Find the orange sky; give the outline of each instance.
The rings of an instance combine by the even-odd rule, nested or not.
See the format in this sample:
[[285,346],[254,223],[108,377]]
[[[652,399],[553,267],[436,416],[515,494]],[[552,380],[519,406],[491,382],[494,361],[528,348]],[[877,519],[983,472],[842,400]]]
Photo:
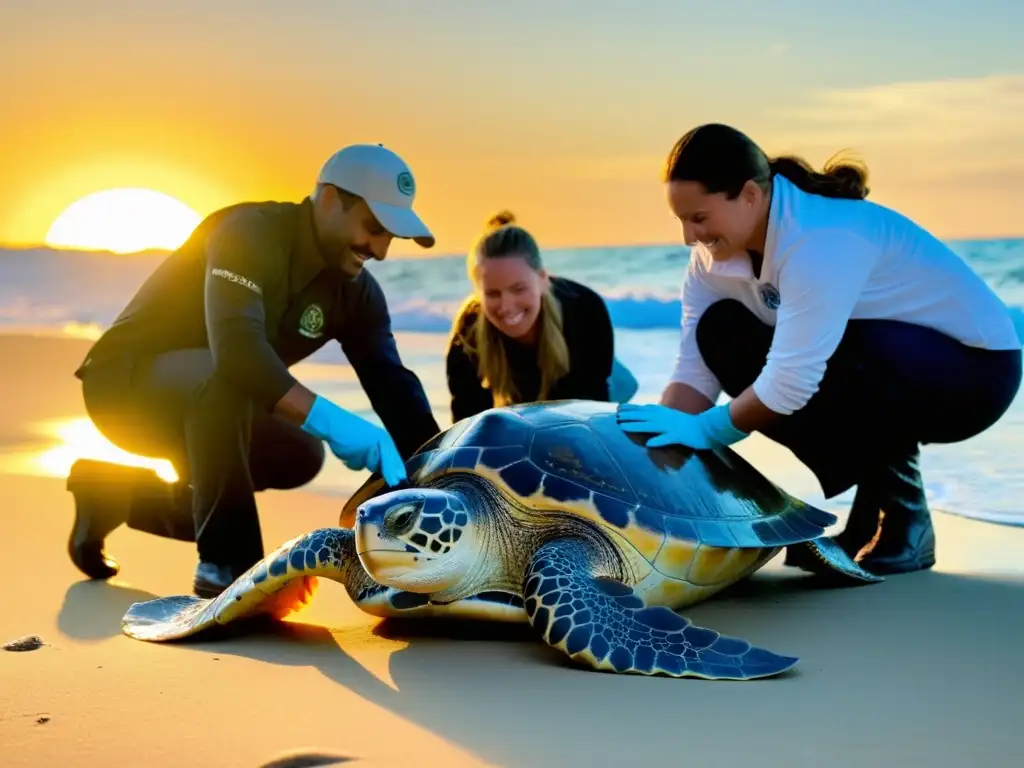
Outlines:
[[[429,5],[387,0],[353,11],[331,5],[225,1],[212,6],[194,0],[132,8],[111,0],[82,4],[65,2],[0,10],[0,64],[6,77],[0,130],[4,182],[0,190],[0,244],[38,244],[60,211],[90,191],[140,185],[175,196],[202,214],[242,199],[298,199],[307,193],[321,162],[342,144],[380,140],[407,158],[418,179],[417,207],[439,237],[436,252],[463,252],[493,209],[510,206],[547,246],[677,241],[680,230],[668,211],[658,176],[663,157],[679,133],[700,122],[723,119],[748,131],[770,152],[799,151],[816,163],[849,145],[864,155],[872,170],[872,199],[898,207],[945,238],[1024,235],[1016,189],[1024,159],[1024,74],[1024,54],[994,13],[964,10],[959,17],[898,10],[871,34],[875,53],[863,53],[863,39],[814,41],[798,25],[829,29],[837,11],[785,2],[726,29],[736,10],[657,1],[624,17],[612,7],[575,3],[515,14],[498,5],[439,0]],[[951,53],[950,45],[970,43],[974,34],[987,42],[968,56]],[[392,253],[423,253],[399,241]]]

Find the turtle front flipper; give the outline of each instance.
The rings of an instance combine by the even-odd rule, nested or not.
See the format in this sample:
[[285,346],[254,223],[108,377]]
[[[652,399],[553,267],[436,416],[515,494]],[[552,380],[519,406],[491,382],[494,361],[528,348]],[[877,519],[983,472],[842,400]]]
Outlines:
[[214,627],[261,615],[280,619],[305,605],[316,586],[316,577],[322,576],[344,584],[351,595],[366,586],[367,577],[361,568],[355,551],[353,530],[339,528],[322,528],[287,541],[250,568],[215,598],[205,599],[190,595],[163,597],[133,604],[122,618],[122,632],[136,639],[150,641],[171,641],[194,635]]
[[776,675],[794,666],[799,659],[780,655],[706,628],[699,627],[665,607],[647,607],[630,587],[618,580],[598,575],[593,552],[582,540],[563,538],[542,545],[533,556],[525,577],[524,600],[529,621],[548,644],[563,651],[573,660],[586,663],[595,669],[625,673],[718,679],[745,680]]
[[874,583],[885,581],[885,577],[868,572],[862,567],[831,537],[823,536],[806,542],[789,546],[789,551],[786,561],[786,565],[794,565],[813,574],[830,579]]

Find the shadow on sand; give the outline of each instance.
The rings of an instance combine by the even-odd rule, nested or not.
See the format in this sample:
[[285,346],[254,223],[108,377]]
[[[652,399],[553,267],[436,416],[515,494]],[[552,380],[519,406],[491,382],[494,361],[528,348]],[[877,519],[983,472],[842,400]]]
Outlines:
[[283,756],[261,764],[258,768],[317,768],[340,765],[351,762],[353,758],[316,752],[299,753]]
[[85,641],[106,639],[120,634],[121,618],[133,603],[154,599],[156,595],[146,591],[105,581],[82,580],[74,583],[67,590],[57,619],[58,629],[69,637]]
[[[794,670],[774,678],[741,683],[604,674],[575,668],[564,656],[536,640],[529,628],[444,622],[381,620],[369,633],[409,643],[390,654],[388,671],[397,691],[376,677],[344,650],[347,642],[366,647],[366,630],[333,630],[292,620],[279,624],[253,624],[179,645],[203,653],[232,654],[276,665],[313,666],[331,681],[427,729],[490,762],[513,765],[592,765],[597,753],[605,765],[626,764],[639,754],[674,754],[689,761],[717,756],[723,765],[790,757],[790,764],[818,764],[839,748],[862,759],[894,764],[903,762],[965,764],[1006,737],[974,702],[986,701],[1024,672],[1017,641],[1024,633],[1024,583],[930,572],[891,577],[886,583],[828,590],[812,576],[761,573],[714,599],[683,612],[696,623],[802,659]],[[943,719],[972,734],[951,748],[949,739],[931,740],[925,732]],[[110,601],[111,615],[130,601]],[[908,712],[919,731],[908,734]]]

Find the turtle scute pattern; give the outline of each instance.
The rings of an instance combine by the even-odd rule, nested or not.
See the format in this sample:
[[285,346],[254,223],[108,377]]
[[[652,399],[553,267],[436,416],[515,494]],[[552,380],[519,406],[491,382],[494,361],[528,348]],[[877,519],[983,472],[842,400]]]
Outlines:
[[418,518],[415,532],[409,537],[410,541],[425,550],[435,554],[446,554],[462,535],[462,529],[468,524],[468,514],[462,509],[454,509],[444,498],[430,497],[425,502]]
[[799,659],[775,654],[737,638],[722,635],[716,631],[696,626],[687,619],[663,607],[646,607],[628,586],[617,580],[593,576],[590,551],[583,542],[562,538],[541,547],[532,560],[524,591],[526,613],[531,623],[548,644],[565,652],[570,658],[587,663],[595,669],[636,674],[742,680],[776,675],[794,666]]
[[836,521],[835,516],[791,499],[733,452],[696,452],[669,448],[650,450],[616,426],[614,407],[606,403],[568,402],[560,404],[524,405],[484,412],[460,423],[436,442],[436,447],[409,461],[416,482],[430,482],[439,475],[458,470],[480,471],[498,479],[518,498],[540,505],[567,508],[625,533],[642,554],[653,559],[667,541],[699,542],[708,547],[778,547],[815,538]]

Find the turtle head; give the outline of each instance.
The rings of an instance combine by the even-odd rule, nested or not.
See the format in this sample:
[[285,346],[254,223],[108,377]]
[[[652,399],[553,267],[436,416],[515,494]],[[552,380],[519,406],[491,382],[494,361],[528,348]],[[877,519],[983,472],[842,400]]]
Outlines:
[[358,557],[369,575],[381,584],[408,591],[425,593],[441,591],[457,584],[475,562],[474,523],[463,498],[459,494],[437,489],[412,488],[390,491],[366,501],[357,508],[355,526]]

